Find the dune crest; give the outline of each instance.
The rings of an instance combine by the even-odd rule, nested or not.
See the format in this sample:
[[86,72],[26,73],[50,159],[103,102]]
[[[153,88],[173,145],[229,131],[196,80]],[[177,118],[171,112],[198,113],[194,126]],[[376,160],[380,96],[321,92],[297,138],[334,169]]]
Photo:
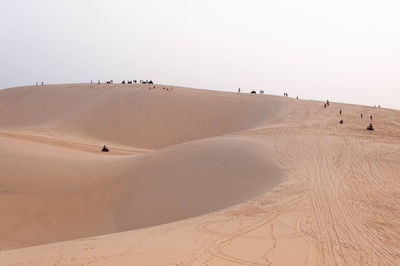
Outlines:
[[187,89],[176,87],[171,91],[165,90],[163,85],[121,84],[74,84],[72,85],[54,85],[21,87],[0,91],[0,118],[2,122],[0,128],[14,130],[31,129],[67,139],[79,140],[85,143],[96,143],[104,141],[125,146],[149,149],[158,149],[193,140],[228,134],[268,124],[287,115],[293,109],[279,108],[278,99],[256,98],[251,95],[237,95],[229,93],[217,93],[210,91]]

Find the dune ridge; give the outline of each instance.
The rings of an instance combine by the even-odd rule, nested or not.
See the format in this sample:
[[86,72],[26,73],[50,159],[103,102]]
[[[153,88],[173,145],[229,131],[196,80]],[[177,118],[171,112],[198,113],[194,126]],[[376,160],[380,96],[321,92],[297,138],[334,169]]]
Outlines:
[[170,86],[159,85],[125,84],[74,84],[72,85],[54,85],[21,87],[0,91],[1,128],[14,130],[19,129],[34,129],[65,138],[81,139],[85,142],[104,141],[121,145],[151,149],[157,149],[180,143],[203,138],[227,134],[264,125],[285,116],[287,111],[292,111],[285,108],[281,108],[277,105],[278,99],[254,99],[251,94],[240,97],[231,93],[216,93],[212,91],[185,89],[179,87],[166,91]]

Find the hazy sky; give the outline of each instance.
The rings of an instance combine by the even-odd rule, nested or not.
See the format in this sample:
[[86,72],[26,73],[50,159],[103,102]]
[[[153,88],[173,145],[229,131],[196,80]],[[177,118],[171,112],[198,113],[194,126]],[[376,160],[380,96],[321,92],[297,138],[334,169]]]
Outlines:
[[156,1],[132,0],[0,0],[0,88],[29,84],[42,81],[53,83],[89,82],[93,80],[152,79],[156,82],[201,88],[233,91],[240,87],[244,90],[263,89],[266,93],[281,94],[286,91],[292,96],[313,99],[330,100],[400,108],[400,1],[396,0],[338,0],[332,1],[302,0],[284,1],[182,0]]

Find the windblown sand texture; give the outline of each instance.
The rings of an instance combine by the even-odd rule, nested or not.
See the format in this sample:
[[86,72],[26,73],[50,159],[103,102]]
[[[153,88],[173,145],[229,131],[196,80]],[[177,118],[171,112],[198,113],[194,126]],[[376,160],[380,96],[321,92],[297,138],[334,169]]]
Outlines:
[[[255,95],[198,90],[161,85],[123,84],[75,84],[19,87],[0,91],[0,250],[0,265],[359,265],[400,265],[400,180],[398,170],[400,163],[400,112],[388,109],[333,103],[325,109],[323,103],[268,95]],[[366,131],[372,114],[375,131]],[[104,144],[110,149],[109,153],[99,152]]]

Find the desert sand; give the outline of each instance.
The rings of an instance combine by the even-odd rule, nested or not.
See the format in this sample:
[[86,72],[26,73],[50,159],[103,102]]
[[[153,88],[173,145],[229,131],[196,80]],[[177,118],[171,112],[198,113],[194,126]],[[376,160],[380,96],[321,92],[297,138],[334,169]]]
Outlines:
[[[400,164],[400,111],[332,102],[326,109],[322,102],[267,95],[254,95],[191,89],[161,85],[101,84],[71,84],[17,87],[0,91],[0,259],[0,265],[329,265],[398,265],[400,260],[400,179],[397,171]],[[366,131],[371,115],[375,131]],[[100,151],[104,144],[111,150],[108,154]]]

